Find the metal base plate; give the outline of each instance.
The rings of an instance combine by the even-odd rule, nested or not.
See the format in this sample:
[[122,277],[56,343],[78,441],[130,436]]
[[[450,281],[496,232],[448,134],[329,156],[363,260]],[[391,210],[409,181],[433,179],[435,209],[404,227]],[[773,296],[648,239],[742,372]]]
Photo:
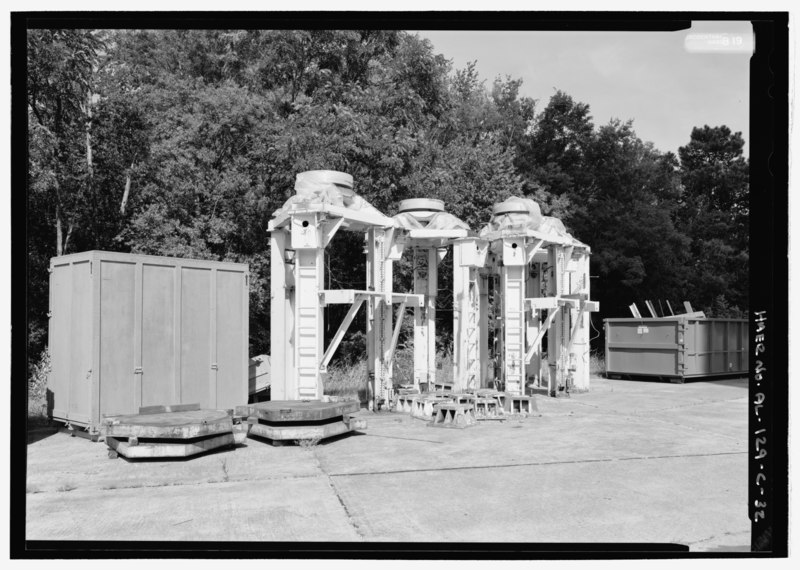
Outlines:
[[183,441],[178,440],[166,442],[162,441],[154,442],[139,440],[138,445],[132,445],[127,441],[123,441],[113,437],[107,437],[106,442],[109,447],[109,457],[114,457],[118,454],[128,458],[166,458],[187,457],[212,450],[236,444],[233,432],[197,440]]
[[167,439],[189,439],[227,433],[232,432],[232,418],[226,412],[217,410],[198,410],[188,411],[129,415],[106,418],[104,428],[106,437],[123,438],[135,437],[140,438]]
[[302,422],[326,420],[357,412],[361,409],[359,401],[339,402],[323,402],[318,400],[306,401],[295,401],[277,400],[237,407],[236,414],[245,417],[253,417],[270,422]]
[[249,435],[253,435],[266,438],[275,441],[283,441],[325,439],[359,429],[366,429],[368,423],[362,418],[343,418],[339,421],[335,421],[316,425],[279,425],[263,423],[251,416],[248,420],[249,428]]

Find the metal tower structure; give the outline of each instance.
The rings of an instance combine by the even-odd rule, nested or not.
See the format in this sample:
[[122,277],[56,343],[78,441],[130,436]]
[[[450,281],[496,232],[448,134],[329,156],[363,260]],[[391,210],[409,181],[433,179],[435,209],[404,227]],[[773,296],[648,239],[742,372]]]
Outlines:
[[[395,241],[394,221],[381,213],[353,192],[353,178],[349,174],[333,171],[311,171],[298,174],[295,189],[297,194],[288,200],[269,223],[271,251],[271,288],[272,400],[313,400],[322,399],[327,366],[362,304],[367,305],[368,403],[369,409],[376,409],[390,401],[392,390],[392,361],[402,319],[398,318],[397,326],[392,326],[392,305],[399,304],[397,314],[401,318],[406,306],[419,306],[423,300],[422,295],[392,293],[392,262],[402,256],[403,246]],[[342,289],[324,289],[325,277],[324,251],[339,230],[364,233],[367,271],[366,290]],[[324,307],[332,304],[350,305],[347,314],[327,347],[324,343]]]
[[[421,383],[433,391],[436,380],[436,301],[438,294],[438,265],[447,255],[449,246],[458,238],[465,238],[469,232],[467,224],[444,211],[444,204],[441,200],[417,198],[400,201],[398,214],[394,218],[397,225],[402,228],[401,232],[404,245],[412,250],[414,293],[424,297],[424,302],[414,310],[414,387],[419,390]],[[454,276],[454,300],[459,293]],[[455,342],[454,352],[458,353],[461,347]]]
[[[549,395],[555,395],[561,389],[589,390],[589,313],[599,310],[599,303],[590,300],[589,265],[590,248],[568,234],[559,220],[541,216],[538,206],[530,199],[512,198],[494,206],[492,222],[481,231],[481,237],[490,243],[487,265],[491,273],[489,294],[496,318],[494,344],[491,349],[497,375],[507,393],[522,395],[530,382],[546,383]],[[547,340],[546,363],[542,363],[543,343]]]

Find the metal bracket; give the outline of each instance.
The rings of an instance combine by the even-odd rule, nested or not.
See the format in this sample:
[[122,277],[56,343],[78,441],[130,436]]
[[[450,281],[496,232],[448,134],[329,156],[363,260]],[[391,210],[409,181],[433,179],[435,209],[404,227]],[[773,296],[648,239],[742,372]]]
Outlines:
[[143,370],[141,366],[137,366],[134,370],[134,374],[143,374]]
[[322,246],[323,248],[328,246],[331,240],[338,230],[342,225],[344,221],[344,218],[338,218],[333,220],[326,220],[322,222]]
[[540,249],[544,242],[543,238],[537,241],[532,243],[528,246],[528,250],[526,253],[526,260],[527,264],[531,264],[536,254]]

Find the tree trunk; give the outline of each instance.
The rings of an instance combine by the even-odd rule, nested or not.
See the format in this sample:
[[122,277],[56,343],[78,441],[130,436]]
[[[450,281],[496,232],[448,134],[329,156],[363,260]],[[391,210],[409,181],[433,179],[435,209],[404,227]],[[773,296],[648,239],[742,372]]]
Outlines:
[[93,178],[93,155],[91,141],[92,111],[92,94],[90,91],[87,96],[86,113],[87,117],[86,126],[86,156],[88,172],[90,180]]
[[62,243],[62,225],[60,207],[57,203],[56,208],[56,252],[57,256],[63,255]]
[[63,254],[66,254],[68,250],[69,242],[72,233],[74,228],[74,224],[70,222],[64,242],[63,249]]
[[129,194],[131,185],[131,172],[134,166],[134,162],[132,162],[127,172],[126,177],[124,192],[121,203],[120,212],[123,216],[125,214],[127,203],[129,198]]
[[[89,90],[86,97],[86,103],[84,111],[86,116],[85,127],[85,137],[86,155],[87,171],[88,175],[87,182],[87,194],[91,199],[91,214],[89,228],[92,234],[95,246],[98,246],[97,230],[98,222],[98,218],[97,197],[95,192],[93,176],[93,153],[91,132],[92,124],[92,92]],[[72,226],[71,226],[65,241],[68,243]]]

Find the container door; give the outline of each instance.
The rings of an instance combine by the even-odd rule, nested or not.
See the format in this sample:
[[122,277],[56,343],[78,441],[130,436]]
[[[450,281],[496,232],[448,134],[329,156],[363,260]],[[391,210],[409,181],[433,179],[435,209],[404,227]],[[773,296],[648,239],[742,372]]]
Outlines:
[[148,264],[142,265],[142,305],[141,406],[169,405],[179,403],[175,380],[176,342],[176,329],[175,322],[176,270],[175,266]]
[[100,415],[116,415],[136,413],[135,386],[134,338],[135,332],[135,275],[135,263],[103,260],[100,265]]
[[215,406],[221,409],[229,409],[247,403],[248,372],[245,366],[246,348],[248,343],[246,313],[243,309],[247,293],[244,272],[216,270],[216,399]]
[[186,404],[196,403],[205,408],[214,408],[215,390],[211,390],[211,355],[212,351],[211,332],[211,269],[181,267],[181,274],[181,338],[180,361],[180,402]]
[[699,321],[690,321],[689,326],[694,329],[695,350],[696,358],[696,367],[689,372],[694,375],[706,375],[712,373],[712,358],[713,352],[712,331],[712,322],[707,320]]
[[49,349],[51,357],[51,372],[48,383],[48,390],[52,392],[53,400],[53,418],[64,420],[68,419],[69,401],[71,339],[72,281],[70,264],[54,266],[51,276],[50,289],[51,301],[50,308]]
[[70,372],[70,390],[68,419],[85,424],[92,422],[92,389],[93,381],[92,360],[92,274],[92,265],[90,260],[80,262],[75,262],[72,266],[72,307],[69,332],[71,345]]

